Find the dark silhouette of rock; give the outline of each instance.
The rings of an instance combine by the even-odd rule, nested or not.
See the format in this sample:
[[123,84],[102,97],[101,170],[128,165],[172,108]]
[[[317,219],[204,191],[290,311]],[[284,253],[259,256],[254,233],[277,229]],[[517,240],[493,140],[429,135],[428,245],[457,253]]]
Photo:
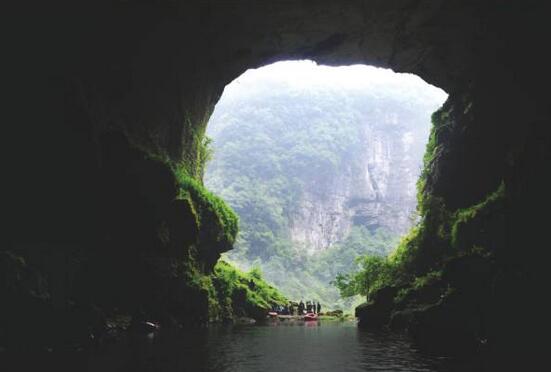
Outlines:
[[[539,340],[544,334],[548,285],[548,215],[551,208],[549,166],[551,144],[549,101],[548,3],[540,1],[345,1],[262,2],[245,0],[228,2],[179,1],[165,2],[66,2],[60,7],[39,4],[11,17],[19,22],[12,41],[7,46],[10,104],[2,138],[6,139],[3,173],[3,231],[0,249],[3,255],[23,258],[2,263],[0,322],[0,344],[47,343],[49,331],[40,325],[51,324],[68,331],[70,325],[38,320],[71,311],[71,302],[100,303],[106,309],[121,308],[133,313],[140,305],[167,318],[197,319],[209,305],[205,292],[188,288],[193,279],[178,276],[177,265],[163,254],[163,240],[158,238],[158,217],[164,215],[173,186],[162,166],[144,157],[145,153],[195,166],[199,155],[194,135],[203,131],[205,118],[226,84],[246,69],[281,59],[309,58],[328,64],[368,63],[416,74],[449,92],[446,124],[436,136],[437,149],[428,169],[425,192],[441,199],[450,214],[480,202],[504,181],[508,197],[503,210],[504,227],[490,233],[501,243],[492,249],[496,263],[490,291],[491,323],[487,318],[488,352],[495,366],[513,370],[534,370],[543,353]],[[478,314],[464,323],[460,309],[477,314],[468,294],[435,306],[427,323],[441,325],[453,319],[469,325],[478,322]],[[419,271],[443,264],[432,258],[454,249],[449,245],[431,244],[439,239],[435,230],[421,250],[428,258]],[[120,131],[135,150],[129,149],[121,137],[108,139],[104,134]],[[471,241],[493,241],[479,229]],[[471,344],[471,327],[461,340]],[[379,318],[387,319],[386,304]],[[23,325],[15,336],[15,324]]]

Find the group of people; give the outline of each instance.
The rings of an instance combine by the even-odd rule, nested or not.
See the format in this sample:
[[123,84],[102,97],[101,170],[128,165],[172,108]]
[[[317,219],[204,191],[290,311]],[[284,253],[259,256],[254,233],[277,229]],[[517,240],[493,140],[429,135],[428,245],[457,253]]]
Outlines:
[[313,313],[320,314],[321,310],[321,303],[313,301],[308,301],[307,300],[305,304],[302,300],[298,303],[299,304],[291,302],[288,305],[282,306],[283,305],[275,306],[272,310],[282,315],[302,315],[308,313]]

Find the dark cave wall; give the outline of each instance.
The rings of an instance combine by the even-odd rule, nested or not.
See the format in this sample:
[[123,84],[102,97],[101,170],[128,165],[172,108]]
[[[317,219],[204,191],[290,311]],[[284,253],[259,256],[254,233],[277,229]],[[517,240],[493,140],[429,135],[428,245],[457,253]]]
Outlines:
[[[508,273],[500,276],[503,283],[515,282],[516,293],[524,293],[516,303],[528,303],[498,316],[500,320],[526,318],[544,279],[545,216],[548,206],[549,112],[546,106],[549,58],[544,54],[548,30],[545,5],[535,1],[392,1],[355,0],[345,1],[133,1],[64,3],[60,8],[42,6],[24,24],[22,36],[25,51],[16,54],[27,72],[17,83],[17,119],[5,136],[11,140],[5,212],[9,220],[2,244],[2,289],[11,304],[3,318],[11,316],[21,320],[14,329],[4,323],[2,330],[9,338],[29,319],[37,319],[20,338],[32,335],[45,321],[31,310],[37,302],[51,318],[70,311],[76,324],[95,324],[104,314],[90,308],[94,301],[135,314],[144,314],[171,322],[187,318],[204,321],[207,296],[202,288],[189,288],[193,278],[168,269],[188,264],[206,273],[218,254],[187,253],[203,227],[197,225],[190,207],[178,199],[178,181],[173,169],[178,166],[197,179],[199,143],[207,119],[224,86],[246,69],[281,59],[308,58],[327,64],[367,63],[416,74],[450,93],[447,109],[451,114],[446,127],[438,134],[439,153],[429,169],[425,193],[438,197],[449,213],[477,204],[504,182],[509,196],[503,210],[506,228],[494,230],[504,264],[529,281],[515,281]],[[475,227],[473,241],[485,233]],[[198,308],[185,307],[193,296]],[[450,245],[442,244],[435,249],[454,250]],[[175,240],[166,239],[166,231],[170,231]],[[441,263],[426,263],[426,270]]]
[[491,7],[473,2],[415,1],[352,1],[341,2],[319,1],[303,1],[292,5],[288,2],[238,1],[92,2],[73,10],[77,14],[61,25],[72,32],[62,33],[60,58],[64,64],[60,76],[81,95],[80,99],[98,132],[113,126],[124,129],[135,141],[174,160],[185,158],[193,160],[186,142],[189,137],[189,128],[181,124],[189,119],[194,126],[204,123],[226,84],[249,68],[284,59],[311,58],[326,64],[342,64],[365,63],[416,73],[428,81],[448,91],[471,80],[473,59],[484,46],[478,39],[484,31],[484,18],[491,12]]
[[548,164],[551,148],[551,134],[548,126],[550,113],[546,102],[549,73],[545,70],[550,58],[541,54],[540,47],[546,26],[542,18],[544,10],[529,3],[522,5],[509,3],[488,14],[483,30],[473,45],[476,57],[463,84],[455,84],[435,123],[435,140],[431,158],[426,167],[426,177],[421,183],[420,207],[422,218],[419,231],[406,247],[412,252],[405,261],[402,278],[368,298],[368,303],[356,310],[363,326],[378,328],[384,326],[407,331],[425,351],[449,355],[484,355],[487,369],[512,370],[537,366],[541,348],[535,340],[543,336],[542,329],[547,308],[541,296],[546,290],[548,279],[546,272],[547,253],[541,248],[548,245],[545,226],[551,202],[548,192],[550,186]]

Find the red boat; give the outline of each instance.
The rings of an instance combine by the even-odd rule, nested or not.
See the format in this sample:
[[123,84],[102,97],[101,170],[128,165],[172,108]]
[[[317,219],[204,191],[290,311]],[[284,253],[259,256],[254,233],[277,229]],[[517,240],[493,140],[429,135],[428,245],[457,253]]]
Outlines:
[[308,313],[304,315],[304,320],[307,321],[313,321],[318,320],[318,315],[314,313]]

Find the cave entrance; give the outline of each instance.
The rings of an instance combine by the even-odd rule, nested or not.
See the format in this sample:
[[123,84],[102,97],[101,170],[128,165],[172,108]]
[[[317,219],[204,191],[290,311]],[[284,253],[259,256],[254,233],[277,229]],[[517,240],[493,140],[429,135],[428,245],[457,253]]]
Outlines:
[[350,311],[364,299],[357,295],[342,299],[337,288],[330,284],[338,274],[345,274],[359,270],[358,256],[371,255],[385,257],[394,249],[402,235],[412,227],[416,219],[416,185],[423,163],[423,156],[429,135],[431,114],[441,106],[448,96],[444,91],[428,84],[415,75],[396,73],[390,70],[363,65],[332,67],[320,65],[308,60],[280,62],[247,71],[227,86],[210,119],[207,129],[208,143],[213,155],[206,168],[205,185],[227,201],[240,217],[240,235],[234,249],[222,257],[245,270],[258,266],[268,281],[274,284],[290,299],[320,301],[323,307]]

